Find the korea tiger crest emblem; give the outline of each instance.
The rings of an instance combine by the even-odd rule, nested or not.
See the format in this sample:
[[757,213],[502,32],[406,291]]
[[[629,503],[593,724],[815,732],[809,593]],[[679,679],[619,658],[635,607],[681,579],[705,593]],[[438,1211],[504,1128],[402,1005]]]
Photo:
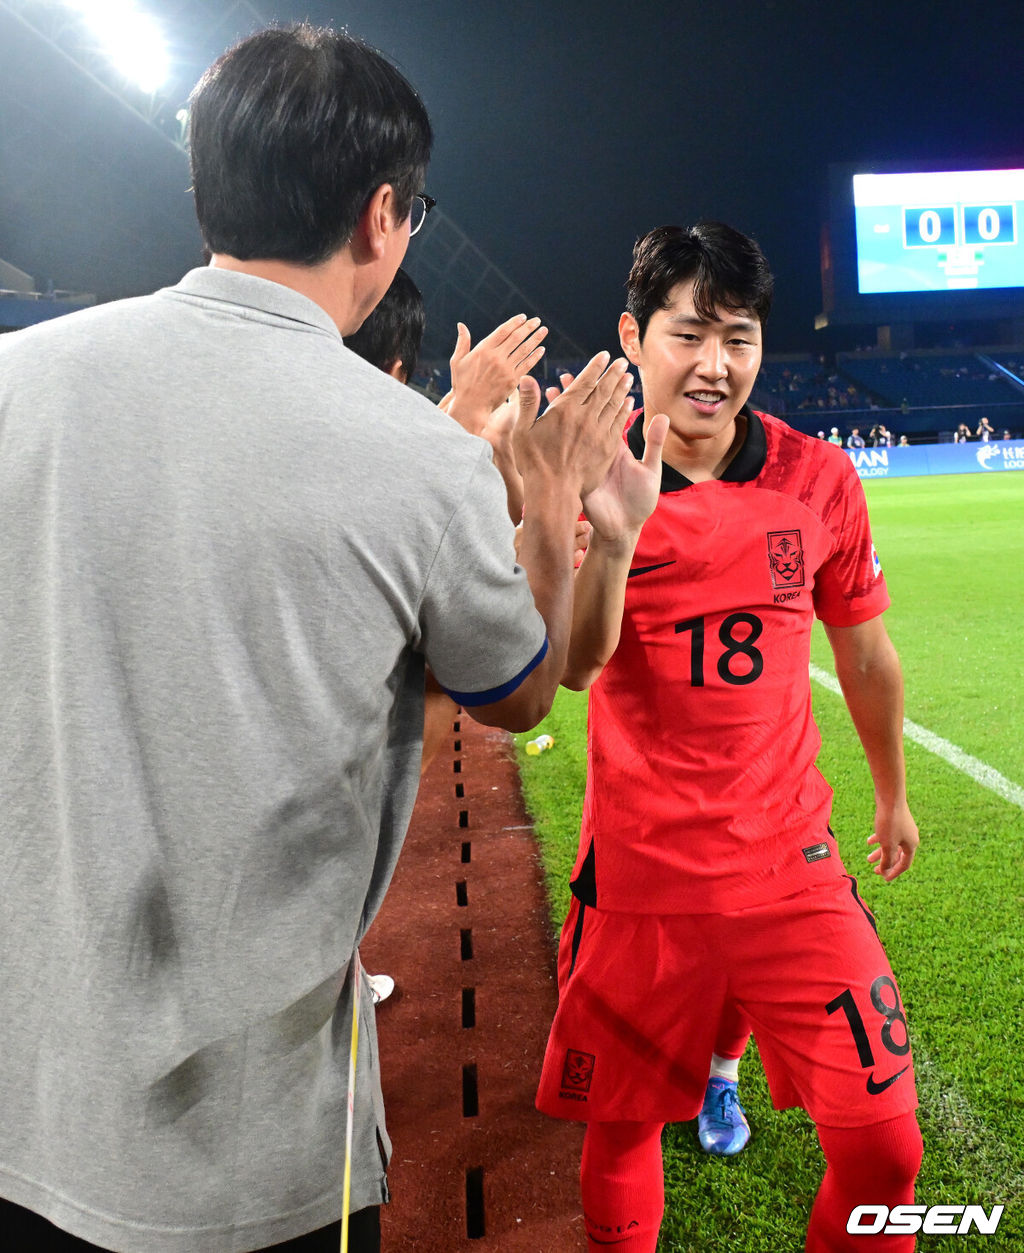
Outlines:
[[778,589],[790,589],[803,587],[805,583],[804,555],[801,534],[798,530],[768,532],[767,537],[769,562],[773,588]]
[[596,1059],[595,1055],[575,1049],[568,1049],[566,1053],[561,1082],[562,1096],[569,1092],[584,1093],[590,1090]]

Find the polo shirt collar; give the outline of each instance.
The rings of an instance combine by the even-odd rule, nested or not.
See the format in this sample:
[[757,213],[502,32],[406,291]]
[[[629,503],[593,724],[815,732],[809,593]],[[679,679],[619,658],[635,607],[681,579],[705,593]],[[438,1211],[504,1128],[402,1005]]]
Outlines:
[[[765,466],[767,453],[767,441],[764,425],[759,416],[749,405],[744,405],[740,412],[747,419],[747,430],[744,442],[719,479],[724,482],[745,482],[754,480]],[[693,485],[691,481],[677,470],[663,461],[660,493],[674,492]],[[643,411],[639,410],[627,434],[627,442],[634,456],[639,460],[643,458],[645,447],[643,428]]]
[[234,305],[321,329],[340,339],[338,328],[325,310],[308,297],[289,287],[254,275],[207,266],[194,269],[185,274],[177,285],[168,290],[173,293]]

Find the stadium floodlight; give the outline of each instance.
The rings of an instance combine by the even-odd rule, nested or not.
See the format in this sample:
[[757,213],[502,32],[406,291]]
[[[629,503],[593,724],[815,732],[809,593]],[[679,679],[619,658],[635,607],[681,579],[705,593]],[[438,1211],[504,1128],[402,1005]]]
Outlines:
[[160,28],[153,16],[138,9],[133,0],[63,0],[65,6],[80,13],[91,30],[101,41],[102,51],[119,73],[146,93],[153,94],[167,79],[169,70],[168,56]]

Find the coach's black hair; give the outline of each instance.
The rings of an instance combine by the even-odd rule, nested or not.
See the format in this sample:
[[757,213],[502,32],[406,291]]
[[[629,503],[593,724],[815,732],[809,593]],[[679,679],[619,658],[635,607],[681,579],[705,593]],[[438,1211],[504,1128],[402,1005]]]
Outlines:
[[426,110],[410,84],[380,53],[347,33],[301,25],[261,31],[231,48],[205,73],[190,97],[189,145],[195,204],[203,240],[208,249],[244,260],[275,259],[311,265],[323,261],[348,240],[372,193],[385,181],[394,188],[396,220],[409,213],[414,195],[421,190],[433,138]]
[[421,294],[417,286],[405,271],[399,268],[388,290],[357,332],[345,338],[344,343],[351,350],[381,370],[389,371],[396,361],[401,361],[406,382],[414,373],[425,328],[425,312]]
[[702,318],[717,320],[717,309],[748,310],[756,314],[761,325],[766,321],[771,305],[774,281],[763,253],[755,241],[723,223],[704,221],[688,229],[674,226],[658,227],[639,239],[634,248],[634,260],[626,285],[627,294],[626,309],[637,321],[641,342],[653,312],[668,307],[670,294],[675,286],[693,279],[693,307]]

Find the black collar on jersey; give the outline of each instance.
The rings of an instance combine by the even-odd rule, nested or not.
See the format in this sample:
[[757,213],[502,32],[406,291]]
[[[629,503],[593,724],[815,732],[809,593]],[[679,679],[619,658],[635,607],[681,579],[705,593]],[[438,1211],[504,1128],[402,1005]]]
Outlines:
[[[767,442],[763,422],[747,404],[739,411],[747,420],[747,432],[743,443],[735,456],[720,477],[720,481],[733,482],[746,482],[755,479],[764,467],[767,453]],[[660,492],[675,492],[692,485],[692,481],[663,461]],[[627,433],[627,442],[636,459],[641,460],[644,454],[643,414],[641,409]]]

